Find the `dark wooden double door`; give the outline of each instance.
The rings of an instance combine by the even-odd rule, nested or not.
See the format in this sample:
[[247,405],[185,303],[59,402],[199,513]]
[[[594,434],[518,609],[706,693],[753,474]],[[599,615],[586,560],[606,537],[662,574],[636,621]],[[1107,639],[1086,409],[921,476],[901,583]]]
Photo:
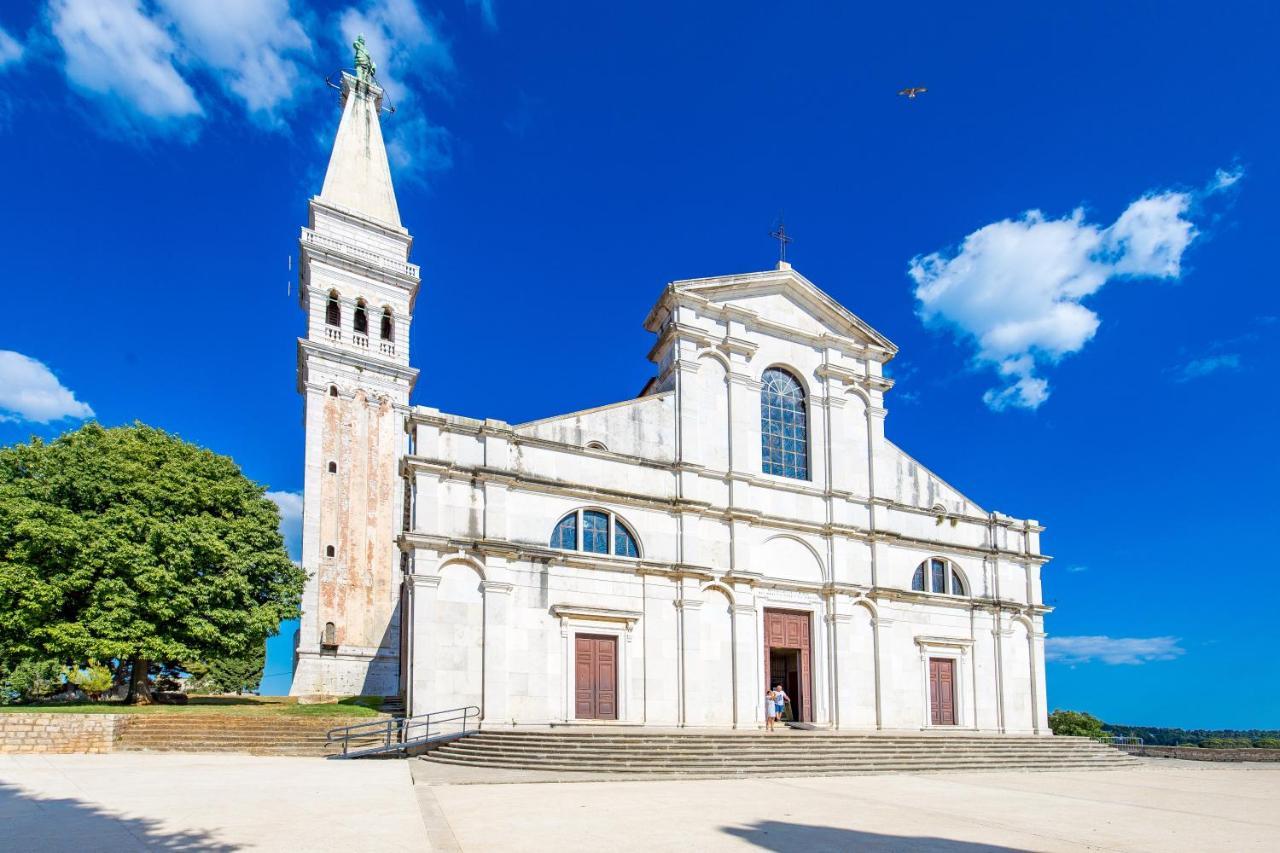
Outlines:
[[955,676],[955,660],[948,658],[929,658],[929,681],[931,720],[932,725],[956,725]]
[[595,719],[616,720],[618,716],[617,691],[617,638],[612,636],[588,635],[580,634],[575,636],[575,718],[580,719]]
[[808,612],[764,609],[764,665],[767,691],[780,683],[790,700],[790,718],[796,721],[812,722],[811,653],[811,618]]

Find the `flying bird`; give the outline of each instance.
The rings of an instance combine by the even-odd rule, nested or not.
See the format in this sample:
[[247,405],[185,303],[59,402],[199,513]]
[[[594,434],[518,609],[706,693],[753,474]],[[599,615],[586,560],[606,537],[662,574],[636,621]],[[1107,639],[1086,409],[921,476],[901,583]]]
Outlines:
[[897,95],[904,96],[909,99],[915,99],[920,94],[922,94],[928,91],[926,87],[920,86],[916,86],[912,87],[908,87],[898,91]]

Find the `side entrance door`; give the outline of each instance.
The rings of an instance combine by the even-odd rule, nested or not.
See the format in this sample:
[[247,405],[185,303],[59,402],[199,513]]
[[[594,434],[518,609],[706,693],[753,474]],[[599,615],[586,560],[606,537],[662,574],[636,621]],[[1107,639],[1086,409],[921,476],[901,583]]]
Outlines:
[[931,721],[933,725],[956,725],[954,677],[954,660],[947,658],[929,658],[929,681],[930,689]]
[[617,719],[617,638],[612,636],[580,635],[575,638],[575,667],[576,673],[575,696],[575,718],[580,719]]

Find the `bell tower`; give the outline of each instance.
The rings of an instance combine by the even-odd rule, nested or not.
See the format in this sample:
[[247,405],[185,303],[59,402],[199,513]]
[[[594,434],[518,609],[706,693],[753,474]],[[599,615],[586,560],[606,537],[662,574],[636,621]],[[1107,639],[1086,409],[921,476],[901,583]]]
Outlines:
[[309,222],[300,235],[300,302],[307,315],[307,334],[297,342],[297,384],[305,409],[305,462],[302,566],[309,574],[303,597],[291,694],[398,695],[400,554],[396,540],[402,525],[405,491],[398,467],[406,449],[405,419],[417,372],[409,366],[409,331],[420,278],[418,265],[407,262],[413,239],[401,223],[380,125],[383,94],[361,39],[356,42],[356,74],[343,72],[340,89],[342,113],[322,189],[309,203]]

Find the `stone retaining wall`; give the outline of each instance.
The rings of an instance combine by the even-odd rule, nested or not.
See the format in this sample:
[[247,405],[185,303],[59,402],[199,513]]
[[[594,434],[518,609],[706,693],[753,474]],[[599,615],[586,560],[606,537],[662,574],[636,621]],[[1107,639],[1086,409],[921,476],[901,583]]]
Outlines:
[[1144,746],[1125,749],[1133,754],[1148,757],[1162,757],[1204,761],[1227,762],[1256,761],[1261,762],[1280,761],[1280,749],[1240,748],[1222,749],[1191,747],[1159,746]]
[[113,751],[123,714],[91,714],[0,712],[0,753],[104,753]]

